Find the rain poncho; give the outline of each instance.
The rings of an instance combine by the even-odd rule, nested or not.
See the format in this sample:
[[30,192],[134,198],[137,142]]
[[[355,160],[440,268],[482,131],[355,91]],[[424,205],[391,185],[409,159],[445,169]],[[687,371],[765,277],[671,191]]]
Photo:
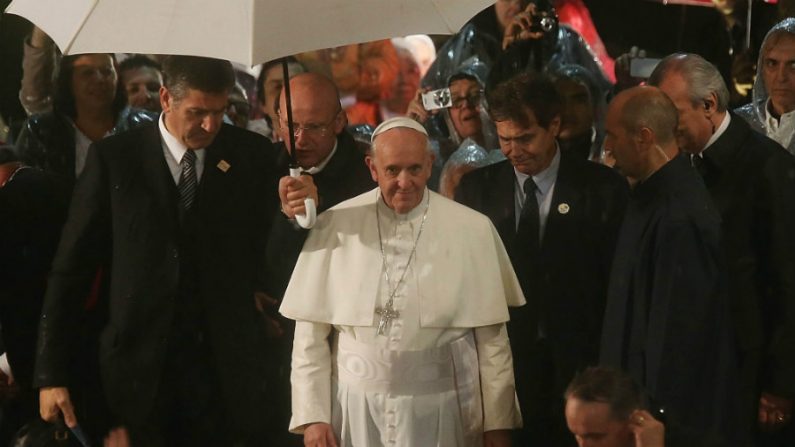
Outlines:
[[767,34],[762,44],[758,61],[756,78],[753,89],[752,102],[734,110],[737,114],[745,119],[754,129],[776,141],[787,149],[791,154],[795,155],[795,138],[792,139],[795,122],[795,116],[787,116],[791,114],[795,115],[795,110],[781,117],[781,121],[777,121],[770,116],[767,111],[769,96],[762,72],[764,68],[764,59],[766,55],[766,47],[772,36],[787,32],[795,37],[795,18],[787,18],[774,26]]
[[[593,109],[593,123],[589,138],[591,143],[587,158],[591,160],[600,160],[602,153],[602,145],[604,137],[604,119],[606,107],[605,93],[600,87],[598,79],[596,75],[582,66],[573,64],[561,65],[551,72],[552,80],[569,79],[586,87],[589,93],[590,99]],[[562,145],[566,143],[561,141]]]

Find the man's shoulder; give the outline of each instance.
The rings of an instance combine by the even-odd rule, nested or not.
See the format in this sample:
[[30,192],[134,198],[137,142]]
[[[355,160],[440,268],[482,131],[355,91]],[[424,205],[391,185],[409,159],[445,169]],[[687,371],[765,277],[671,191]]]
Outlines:
[[503,160],[501,161],[475,169],[465,174],[461,179],[459,187],[464,189],[473,187],[480,188],[487,188],[495,183],[494,180],[503,176],[512,174],[513,170],[509,160]]

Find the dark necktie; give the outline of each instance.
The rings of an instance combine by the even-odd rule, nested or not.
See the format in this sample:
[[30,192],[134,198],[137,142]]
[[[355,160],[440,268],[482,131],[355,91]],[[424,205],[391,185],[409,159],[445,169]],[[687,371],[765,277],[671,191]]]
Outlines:
[[189,149],[184,155],[180,163],[182,171],[178,186],[181,204],[185,210],[189,210],[193,204],[195,199],[197,186],[197,178],[195,168],[196,155],[194,151]]
[[691,154],[691,165],[697,170],[701,177],[705,179],[708,174],[708,169],[707,162],[701,155],[697,154]]
[[537,186],[530,176],[524,182],[523,187],[525,198],[522,209],[517,230],[516,240],[518,250],[526,251],[534,257],[538,253],[539,247],[539,232],[540,218],[538,202],[536,196]]

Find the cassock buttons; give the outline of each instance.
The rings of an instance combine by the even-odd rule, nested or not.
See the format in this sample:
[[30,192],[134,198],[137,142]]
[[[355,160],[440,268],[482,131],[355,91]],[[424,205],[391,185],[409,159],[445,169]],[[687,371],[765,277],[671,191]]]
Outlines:
[[559,213],[565,215],[566,213],[567,215],[570,210],[570,206],[566,203],[560,203],[557,208]]

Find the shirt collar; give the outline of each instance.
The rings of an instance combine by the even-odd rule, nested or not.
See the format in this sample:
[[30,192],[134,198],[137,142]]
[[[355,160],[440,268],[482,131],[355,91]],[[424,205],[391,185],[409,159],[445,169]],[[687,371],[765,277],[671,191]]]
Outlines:
[[[549,190],[555,183],[559,169],[561,152],[558,144],[556,140],[556,152],[548,167],[542,171],[532,176],[533,180],[542,196],[547,194]],[[514,166],[514,170],[518,184],[522,186],[529,175],[519,172]]]
[[[161,113],[159,120],[159,130],[164,144],[178,164],[181,163],[182,158],[188,149],[185,145],[170,133],[165,126],[164,119],[165,114]],[[204,148],[200,149],[194,150],[198,160],[203,160],[204,154]]]
[[322,171],[326,166],[334,155],[337,150],[338,144],[338,138],[337,138],[332,149],[326,158],[325,158],[318,164],[303,171],[304,172],[314,175]]
[[725,132],[729,125],[731,120],[731,114],[727,111],[721,123],[713,134],[710,138],[702,151],[698,155],[702,157],[703,151],[710,147],[721,135]]
[[795,110],[782,114],[778,119],[770,113],[770,109],[771,105],[770,99],[768,99],[764,108],[765,112],[765,122],[766,126],[770,129],[776,130],[780,126],[782,122],[794,120],[795,118]]

